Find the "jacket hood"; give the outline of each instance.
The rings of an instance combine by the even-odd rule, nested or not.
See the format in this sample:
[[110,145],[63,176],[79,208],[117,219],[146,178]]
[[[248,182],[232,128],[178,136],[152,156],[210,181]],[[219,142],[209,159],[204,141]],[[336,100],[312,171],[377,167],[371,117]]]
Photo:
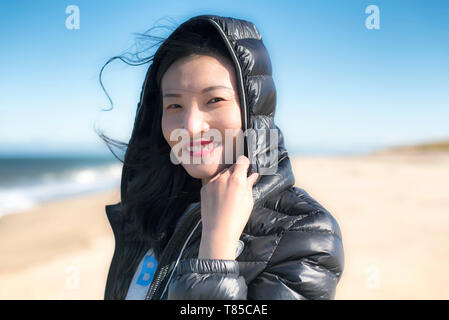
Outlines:
[[[276,90],[272,75],[272,67],[268,52],[263,43],[261,35],[255,25],[249,21],[228,17],[223,17],[215,15],[200,15],[189,19],[180,25],[166,41],[179,29],[193,23],[198,24],[203,23],[212,25],[227,49],[235,67],[237,85],[240,103],[242,119],[242,131],[252,129],[256,132],[263,132],[267,134],[256,134],[244,139],[244,151],[250,162],[249,175],[253,172],[259,172],[259,177],[253,188],[253,195],[255,202],[295,183],[287,151],[284,145],[284,139],[281,131],[274,122],[274,118],[276,107]],[[145,112],[142,102],[149,93],[145,89],[152,84],[156,77],[156,71],[150,66],[145,77],[137,110],[133,131],[131,137],[131,141],[144,130],[139,129],[139,123]],[[121,189],[122,202],[126,197],[127,187],[133,178],[125,165],[122,172]],[[268,139],[271,130],[277,134],[277,139]],[[161,54],[161,45],[154,55],[155,59]]]

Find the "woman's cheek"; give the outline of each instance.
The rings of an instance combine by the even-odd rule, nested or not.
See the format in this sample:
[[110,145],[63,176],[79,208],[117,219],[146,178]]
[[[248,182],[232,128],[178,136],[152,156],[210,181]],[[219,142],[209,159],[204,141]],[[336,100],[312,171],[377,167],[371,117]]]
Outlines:
[[[175,145],[180,144],[183,142],[181,137],[178,137],[178,135],[173,134],[173,140],[168,140],[169,145],[170,145],[172,149]],[[174,130],[175,129],[171,129],[170,131],[169,129],[168,139],[170,139],[170,137],[172,134]]]
[[161,125],[163,135],[168,144],[172,147],[176,142],[177,141],[172,141],[171,142],[170,137],[174,129],[173,125],[170,120],[163,116],[162,118]]
[[241,128],[241,120],[240,113],[236,114],[235,112],[231,113],[227,112],[220,115],[220,119],[222,119],[222,121],[220,121],[220,126],[222,130],[227,129],[231,129],[235,130]]
[[236,104],[232,109],[227,111],[222,117],[223,120],[224,118],[223,127],[225,128],[237,130],[235,129],[241,129],[242,127],[241,116],[240,107]]

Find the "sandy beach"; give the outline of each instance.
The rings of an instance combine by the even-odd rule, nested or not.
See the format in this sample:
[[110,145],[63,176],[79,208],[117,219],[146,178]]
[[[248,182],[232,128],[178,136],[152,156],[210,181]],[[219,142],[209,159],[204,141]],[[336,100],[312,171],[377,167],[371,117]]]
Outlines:
[[[449,299],[449,183],[449,153],[411,153],[328,157],[304,156],[291,158],[297,185],[305,190],[332,213],[339,223],[342,231],[345,253],[345,270],[337,288],[336,299]],[[105,214],[104,205],[119,202],[119,190],[113,192],[101,193],[48,203],[27,211],[6,215],[0,219],[0,299],[103,299],[104,287],[108,270],[114,247],[114,239]]]

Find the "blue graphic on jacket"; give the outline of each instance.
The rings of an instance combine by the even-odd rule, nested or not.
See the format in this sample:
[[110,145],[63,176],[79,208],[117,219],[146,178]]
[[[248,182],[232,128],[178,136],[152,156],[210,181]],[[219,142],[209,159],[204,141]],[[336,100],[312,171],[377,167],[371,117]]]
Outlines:
[[148,286],[151,282],[155,273],[157,266],[157,262],[154,256],[152,255],[146,255],[144,259],[144,263],[143,263],[141,271],[137,281],[136,284],[143,286]]

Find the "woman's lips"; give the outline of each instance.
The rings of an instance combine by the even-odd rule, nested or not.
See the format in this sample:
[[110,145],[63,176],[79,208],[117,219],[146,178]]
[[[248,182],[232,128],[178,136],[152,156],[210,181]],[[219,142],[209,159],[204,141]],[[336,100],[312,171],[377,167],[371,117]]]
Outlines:
[[216,149],[216,148],[219,144],[215,142],[211,141],[212,142],[203,141],[205,142],[201,142],[201,145],[197,145],[186,148],[185,149],[191,157],[192,156],[205,156],[209,154]]
[[190,143],[190,147],[193,147],[195,145],[206,145],[214,141],[212,140],[207,140],[209,141],[204,140],[199,143],[198,142],[196,143],[192,142]]

